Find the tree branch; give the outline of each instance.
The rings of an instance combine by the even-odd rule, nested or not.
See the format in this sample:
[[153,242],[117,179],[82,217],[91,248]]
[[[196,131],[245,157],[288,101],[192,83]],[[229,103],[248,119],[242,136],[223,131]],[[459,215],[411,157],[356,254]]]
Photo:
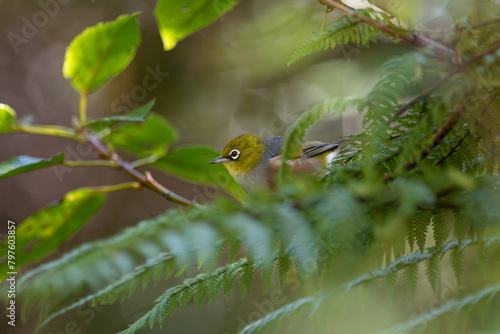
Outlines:
[[344,13],[356,18],[361,21],[373,27],[390,35],[405,41],[413,45],[414,40],[413,36],[407,36],[397,31],[390,27],[380,23],[381,22],[374,21],[360,15],[354,10],[341,3],[330,0],[316,0],[321,3],[331,8],[338,9]]
[[157,182],[148,174],[149,176],[144,175],[135,169],[125,161],[116,153],[111,151],[102,144],[98,139],[93,136],[85,129],[78,126],[77,129],[94,149],[103,157],[114,163],[117,167],[121,169],[131,177],[145,187],[155,192],[171,202],[186,206],[198,206],[197,204],[173,192],[162,186]]
[[399,109],[396,112],[394,116],[391,121],[392,122],[398,118],[411,107],[417,103],[417,102],[426,97],[440,86],[449,80],[454,75],[464,71],[470,66],[480,59],[489,54],[495,51],[500,48],[500,41],[497,42],[480,52],[476,54],[472,57],[466,62],[452,70],[447,75],[435,82],[430,86],[425,89],[417,96],[409,102]]
[[436,165],[439,165],[451,155],[462,143],[469,135],[470,133],[468,130],[466,133],[456,144],[450,151],[450,152],[440,159]]
[[84,143],[84,138],[76,132],[71,128],[61,126],[51,125],[37,125],[23,124],[19,124],[14,127],[13,132],[20,132],[32,134],[60,137],[73,139]]
[[335,8],[375,28],[380,31],[409,43],[415,47],[420,48],[429,48],[434,54],[440,58],[443,58],[447,60],[452,60],[455,58],[456,54],[454,50],[446,45],[436,40],[421,35],[414,32],[410,35],[404,34],[389,26],[360,15],[354,10],[339,2],[336,2],[332,0],[316,0],[331,8]]
[[432,138],[432,142],[429,148],[422,148],[417,158],[412,161],[407,161],[404,166],[409,170],[411,170],[421,161],[426,157],[427,157],[432,150],[439,145],[446,136],[453,128],[457,123],[461,116],[464,110],[463,105],[459,105],[452,113],[448,115],[447,119],[445,121],[438,130],[434,133]]

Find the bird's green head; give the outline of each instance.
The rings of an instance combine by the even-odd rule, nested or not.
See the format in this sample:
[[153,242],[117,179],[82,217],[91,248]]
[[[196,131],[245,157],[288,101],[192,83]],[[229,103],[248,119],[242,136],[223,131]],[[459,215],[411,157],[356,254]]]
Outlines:
[[256,168],[265,152],[265,145],[263,140],[260,136],[249,134],[244,134],[235,138],[228,142],[222,151],[221,156],[209,162],[209,164],[218,163],[222,163],[227,169],[233,177],[249,174]]

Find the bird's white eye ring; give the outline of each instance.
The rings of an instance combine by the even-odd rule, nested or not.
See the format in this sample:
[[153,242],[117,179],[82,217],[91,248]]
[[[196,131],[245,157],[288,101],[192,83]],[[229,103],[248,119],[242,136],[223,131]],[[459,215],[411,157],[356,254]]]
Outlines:
[[229,154],[229,158],[233,160],[237,160],[238,159],[240,155],[240,151],[236,149],[233,149]]

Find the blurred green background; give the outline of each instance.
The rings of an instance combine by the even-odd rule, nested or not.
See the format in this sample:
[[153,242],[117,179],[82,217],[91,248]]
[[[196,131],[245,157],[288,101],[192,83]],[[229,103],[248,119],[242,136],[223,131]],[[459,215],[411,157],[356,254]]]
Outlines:
[[[301,43],[320,30],[325,8],[315,1],[285,0],[247,0],[240,3],[220,20],[182,41],[172,51],[164,52],[153,14],[155,1],[108,0],[104,1],[40,1],[0,0],[0,101],[13,107],[20,117],[30,117],[35,124],[52,124],[69,126],[78,109],[78,94],[62,75],[62,66],[66,47],[82,30],[99,22],[113,20],[119,15],[140,11],[142,42],[132,63],[123,73],[89,97],[89,117],[96,118],[122,113],[155,97],[156,104],[153,110],[163,115],[179,130],[181,140],[177,144],[204,144],[219,148],[232,138],[242,133],[255,133],[265,135],[280,135],[310,106],[329,97],[366,94],[375,82],[379,65],[391,55],[409,51],[411,46],[386,41],[368,50],[351,47],[342,47],[316,54],[287,68],[287,60]],[[1,180],[0,222],[11,220],[20,222],[36,210],[78,187],[104,185],[128,181],[127,176],[120,172],[98,167],[72,169],[45,169]],[[288,295],[261,296],[259,286],[248,299],[242,302],[238,294],[226,300],[222,297],[213,305],[193,314],[194,307],[190,306],[166,322],[163,330],[156,328],[142,332],[199,333],[230,333],[232,329],[292,300],[293,291]],[[49,260],[86,241],[108,236],[143,219],[154,216],[174,206],[152,192],[127,190],[111,194],[103,209]],[[164,282],[155,288],[149,288],[124,304],[98,309],[86,308],[59,318],[43,332],[49,333],[112,333],[123,329],[148,309],[150,300],[174,282]],[[4,160],[20,154],[41,157],[51,157],[63,150],[70,159],[89,159],[96,157],[90,148],[65,139],[19,134],[0,135],[0,159]],[[308,139],[333,141],[342,136],[356,133],[360,128],[360,117],[354,109],[341,118],[324,119],[308,132]],[[201,185],[193,185],[157,171],[153,174],[160,182],[186,198],[198,197],[208,202],[219,194],[217,190]],[[418,22],[421,18],[434,19],[436,25],[449,23],[447,13],[440,8],[445,2],[422,2],[420,6],[409,14]],[[35,327],[32,319],[28,324],[14,328],[1,321],[0,332],[31,333]],[[156,86],[147,88],[143,81],[152,72],[158,73]],[[453,8],[466,11],[468,2],[458,0]],[[12,35],[25,36],[20,44],[13,46]],[[333,12],[328,15],[327,23],[339,18],[340,14]],[[49,8],[42,4],[51,4],[52,15],[40,15]],[[30,24],[37,23],[35,31],[26,28]],[[345,1],[357,7],[357,1]],[[1,234],[7,230],[2,222]],[[293,290],[293,283],[286,289]]]

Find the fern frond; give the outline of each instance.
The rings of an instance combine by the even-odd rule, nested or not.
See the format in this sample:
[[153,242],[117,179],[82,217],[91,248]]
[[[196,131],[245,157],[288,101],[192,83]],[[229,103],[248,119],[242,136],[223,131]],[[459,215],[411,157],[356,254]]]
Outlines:
[[462,273],[462,269],[463,265],[464,255],[463,251],[464,247],[456,247],[452,250],[450,259],[452,268],[455,275],[456,280],[460,282],[460,277]]
[[453,217],[453,213],[449,210],[442,210],[433,216],[431,223],[432,223],[432,228],[435,245],[439,247],[447,240],[451,230]]
[[155,282],[159,281],[158,276],[166,275],[166,280],[172,274],[172,270],[168,270],[164,264],[168,262],[172,262],[174,258],[171,254],[165,253],[154,259],[149,260],[143,265],[138,267],[132,272],[124,276],[120,279],[97,292],[89,295],[51,314],[41,322],[37,328],[37,332],[43,327],[57,317],[69,311],[77,308],[88,303],[93,307],[99,305],[112,304],[121,296],[120,303],[126,298],[130,298],[130,294],[134,292],[140,283],[144,289],[155,274]]
[[414,227],[416,239],[417,244],[420,250],[423,251],[426,241],[426,237],[427,229],[429,225],[432,213],[432,212],[427,211],[419,214],[417,218],[414,221]]
[[[241,330],[239,334],[248,334],[260,331],[268,327],[278,320],[283,320],[292,316],[296,315],[307,306],[311,307],[310,317],[319,308],[327,298],[331,298],[337,296],[340,292],[345,293],[349,292],[359,285],[381,278],[391,281],[400,271],[406,268],[406,278],[416,282],[418,271],[418,263],[425,261],[437,261],[446,253],[458,247],[477,244],[477,240],[468,240],[463,246],[454,240],[450,242],[437,251],[434,247],[426,248],[426,252],[418,252],[404,256],[390,263],[387,267],[378,269],[361,275],[348,283],[330,291],[323,291],[309,297],[302,298],[266,315],[258,320],[251,323]],[[500,240],[496,239],[492,239],[485,242],[488,244],[497,244]],[[435,269],[433,265],[432,270]]]
[[410,292],[414,290],[417,284],[419,268],[419,263],[414,263],[416,264],[408,265],[404,273],[405,282],[407,287]]
[[206,294],[207,290],[223,291],[226,293],[231,290],[234,280],[241,277],[246,270],[254,271],[258,263],[251,264],[248,259],[244,258],[224,267],[219,268],[208,274],[201,274],[194,278],[185,280],[183,284],[169,288],[165,293],[156,299],[154,307],[142,317],[136,321],[127,329],[119,333],[122,334],[131,334],[148,325],[152,328],[157,323],[161,326],[166,316],[172,314],[177,308],[182,309],[189,301],[194,296],[197,305],[201,304]]
[[249,334],[257,332],[262,330],[267,327],[271,325],[276,321],[281,320],[288,318],[302,311],[305,307],[309,306],[313,308],[312,306],[317,303],[320,303],[321,297],[317,296],[315,297],[307,297],[299,299],[280,308],[249,324],[242,329],[238,334]]
[[427,277],[431,285],[434,292],[436,292],[439,273],[439,262],[440,258],[436,256],[433,256],[428,259],[426,263],[426,271]]
[[[378,269],[362,275],[349,283],[345,286],[345,290],[348,291],[352,289],[356,286],[376,278],[383,278],[395,271],[399,271],[434,257],[441,258],[446,253],[456,248],[461,248],[477,244],[479,240],[475,239],[473,240],[465,240],[461,243],[454,241],[450,241],[438,249],[434,247],[427,248],[425,252],[418,251],[414,253],[406,255],[392,262],[385,268]],[[488,245],[496,245],[496,240],[500,240],[495,238],[489,238],[484,241]]]
[[313,52],[318,51],[325,50],[329,48],[333,48],[339,44],[347,44],[351,43],[355,44],[359,47],[368,46],[370,42],[375,42],[379,34],[378,30],[354,17],[348,16],[344,16],[339,20],[331,24],[323,31],[316,34],[309,40],[302,44],[293,54],[290,58],[287,63],[288,66],[305,57]]
[[[178,276],[192,262],[197,259],[199,264],[205,262],[211,265],[218,260],[225,245],[223,237],[211,230],[206,223],[188,225],[184,224],[186,217],[169,213],[150,220],[141,222],[138,226],[127,229],[119,235],[103,240],[85,244],[57,260],[44,264],[21,277],[19,281],[19,290],[24,303],[22,313],[25,315],[36,309],[45,312],[49,301],[62,306],[69,298],[81,292],[81,286],[88,286],[91,291],[99,291],[106,286],[112,287],[112,291],[120,291],[119,295],[105,296],[110,302],[114,302],[118,299],[125,300],[141,285],[145,286],[149,282],[148,275],[155,276],[153,272],[143,272],[141,265],[157,258],[159,253],[164,253],[166,249],[172,253],[173,259],[167,262],[167,269],[171,270],[176,267]],[[128,282],[128,278],[135,278],[121,288],[117,287],[116,282]],[[56,295],[50,294],[56,287],[60,292]],[[174,227],[167,231],[166,227]],[[90,271],[94,275],[86,275]],[[157,280],[160,273],[156,272]],[[190,233],[190,238],[185,237]],[[176,234],[176,238],[171,237]]]
[[282,255],[277,258],[277,264],[279,275],[280,286],[283,286],[284,283],[291,268],[292,260],[290,256],[284,255]]
[[461,299],[449,301],[442,306],[434,309],[426,313],[421,314],[406,322],[399,324],[381,332],[384,334],[409,333],[416,328],[426,324],[444,315],[457,312],[465,308],[473,307],[479,302],[485,299],[490,299],[500,292],[500,283],[486,288],[473,294],[468,295]]

